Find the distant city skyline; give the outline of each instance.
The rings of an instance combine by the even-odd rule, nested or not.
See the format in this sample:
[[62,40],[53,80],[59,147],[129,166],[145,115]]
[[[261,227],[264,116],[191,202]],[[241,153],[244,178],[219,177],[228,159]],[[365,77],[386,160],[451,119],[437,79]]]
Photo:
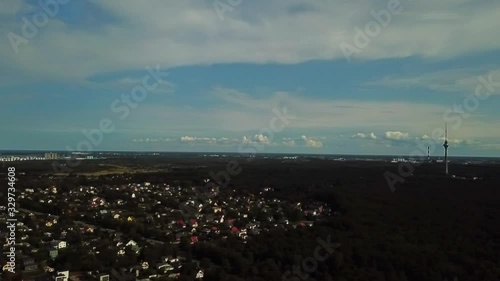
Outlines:
[[40,7],[38,1],[18,0],[2,0],[0,6],[0,63],[0,150],[34,150],[61,151],[82,149],[92,151],[244,152],[253,147],[257,153],[286,153],[392,155],[407,157],[419,146],[425,158],[431,142],[431,157],[444,156],[443,135],[435,134],[448,121],[449,156],[500,156],[500,111],[500,41],[496,36],[499,26],[500,2],[484,0],[471,2],[446,0],[437,2],[407,1],[343,1],[337,0],[243,1],[238,5],[221,11],[212,1],[152,1],[150,6],[132,0],[116,1],[70,1],[66,4]]

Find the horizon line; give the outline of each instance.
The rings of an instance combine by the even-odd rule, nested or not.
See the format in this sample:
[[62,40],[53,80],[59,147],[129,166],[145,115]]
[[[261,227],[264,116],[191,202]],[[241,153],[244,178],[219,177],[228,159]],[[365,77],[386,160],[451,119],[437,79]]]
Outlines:
[[[49,150],[44,149],[42,150],[19,149],[17,150],[0,149],[0,153],[9,152],[32,152],[47,153],[51,152],[58,153],[83,153],[87,154],[98,153],[166,153],[205,154],[229,154],[252,155],[264,155],[268,154],[281,155],[302,155],[325,156],[376,156],[418,158],[418,156],[411,157],[409,156],[398,154],[373,154],[333,153],[319,153],[289,152],[266,152],[244,153],[238,152],[194,151],[157,151],[147,150],[143,151],[123,150],[114,150],[84,151]],[[470,157],[483,158],[500,158],[500,155],[496,156],[489,156],[467,155],[457,155],[451,156],[447,155],[450,157],[465,157],[472,158]],[[431,158],[441,157],[442,156],[430,155]]]

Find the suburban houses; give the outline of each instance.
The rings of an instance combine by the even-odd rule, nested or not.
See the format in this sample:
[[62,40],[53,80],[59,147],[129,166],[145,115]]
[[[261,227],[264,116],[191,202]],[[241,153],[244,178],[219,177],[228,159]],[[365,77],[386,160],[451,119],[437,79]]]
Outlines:
[[[243,243],[274,228],[289,230],[313,225],[316,220],[334,214],[330,207],[320,202],[289,202],[275,198],[271,187],[264,188],[259,194],[233,192],[216,188],[201,191],[202,188],[144,182],[118,185],[80,186],[73,188],[50,186],[43,188],[27,188],[18,192],[19,203],[17,229],[19,237],[16,244],[17,258],[25,280],[48,280],[48,276],[54,280],[96,280],[103,281],[150,280],[170,278],[174,279],[187,272],[201,281],[205,274],[200,261],[185,249],[199,243],[209,243],[230,239],[236,239]],[[7,218],[2,212],[0,222],[5,222]],[[2,270],[9,270],[7,263]],[[5,242],[4,251],[8,249]]]

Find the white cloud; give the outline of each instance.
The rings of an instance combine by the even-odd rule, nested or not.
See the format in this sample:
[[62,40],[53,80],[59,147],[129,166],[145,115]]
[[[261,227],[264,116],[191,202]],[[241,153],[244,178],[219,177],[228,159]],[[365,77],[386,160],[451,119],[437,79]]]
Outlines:
[[304,141],[306,146],[312,148],[319,148],[323,147],[323,143],[319,140],[316,138],[308,137],[304,135],[302,135],[301,139]]
[[[470,139],[459,139],[451,138],[453,139],[448,139],[448,143],[451,145],[467,145],[478,144],[478,142]],[[418,138],[415,139],[418,140],[433,140],[437,143],[442,144],[440,143],[444,143],[445,139],[445,137],[441,137],[438,139],[434,139],[431,137],[427,135],[423,135],[422,137]]]
[[138,139],[133,139],[132,142],[142,143],[146,143],[165,142],[172,142],[176,140],[168,138],[161,139],[163,138],[142,138]]
[[243,137],[243,139],[239,139],[224,137],[218,137],[220,138],[212,137],[205,137],[187,136],[183,136],[179,139],[181,143],[192,143],[199,144],[220,145],[229,145],[238,144],[246,141],[246,137]]
[[482,144],[476,147],[479,149],[482,150],[499,150],[500,152],[500,144],[496,143],[492,143],[488,144]]
[[[258,144],[273,145],[270,139],[266,136],[262,134],[257,134],[252,138],[244,136],[240,139],[223,137],[216,138],[212,137],[183,136],[177,139],[173,138],[166,138],[154,137],[134,139],[131,142],[140,143],[151,143],[166,142],[170,143],[178,141],[182,143],[209,144],[207,145],[224,145],[247,144]],[[304,141],[305,146],[313,148],[319,148],[323,147],[322,139],[326,139],[326,137],[310,137],[302,135],[300,139]],[[450,145],[465,145],[477,143],[471,140],[449,139]],[[296,142],[294,138],[282,138],[282,145],[289,147],[296,147]],[[399,138],[399,132],[387,132],[389,133],[393,133],[394,137],[393,139],[404,140],[408,140],[408,138]],[[431,138],[425,135],[420,138],[416,138],[416,140],[420,139],[425,140]],[[369,134],[364,137],[366,138],[373,139]],[[437,141],[443,142],[445,138],[442,138]]]
[[494,82],[500,81],[500,69],[492,67],[482,67],[478,68],[472,68],[445,70],[421,74],[407,75],[394,75],[388,76],[376,81],[366,83],[367,86],[382,86],[396,88],[418,88],[427,89],[439,92],[467,92],[471,94],[475,92],[476,87],[480,84],[479,78],[481,75],[484,79],[489,80],[488,77],[491,75]]
[[222,138],[217,139],[217,143],[220,144],[224,144],[224,145],[233,143],[238,142],[240,141],[236,139],[230,139],[226,137],[222,137]]
[[[278,91],[264,98],[255,98],[245,93],[232,89],[216,88],[214,92],[216,97],[223,101],[236,106],[238,110],[233,112],[225,112],[225,122],[218,122],[226,125],[234,123],[235,127],[242,128],[242,124],[254,121],[260,125],[253,128],[258,130],[264,126],[269,126],[269,121],[273,118],[272,109],[281,109],[285,104],[288,113],[292,117],[286,128],[297,128],[334,127],[349,128],[363,126],[374,127],[389,124],[411,128],[415,128],[414,124],[410,125],[414,119],[425,117],[429,118],[429,122],[441,118],[443,112],[449,108],[432,104],[417,104],[406,102],[401,102],[345,100],[331,100],[306,98],[307,93],[298,94],[291,92]],[[252,113],[246,116],[245,112]],[[232,117],[228,118],[226,114]]]
[[181,141],[184,142],[192,142],[196,140],[196,137],[184,136],[182,138],[181,136]]
[[[333,0],[248,1],[223,15],[225,20],[221,21],[212,5],[193,0],[179,1],[150,0],[147,6],[136,0],[108,1],[92,0],[88,2],[110,14],[105,17],[116,19],[102,24],[95,20],[97,26],[81,28],[54,17],[29,43],[20,45],[20,54],[15,55],[8,40],[0,40],[0,64],[27,79],[82,79],[100,73],[119,72],[159,64],[168,67],[221,63],[294,63],[320,59],[345,59],[339,45],[342,41],[353,45],[356,26],[362,29],[373,19],[369,10],[379,11],[386,8],[386,2],[359,0],[350,1]],[[403,1],[403,13],[394,16],[389,26],[383,28],[378,37],[373,39],[368,47],[355,56],[361,59],[372,59],[412,57],[439,59],[499,49],[500,42],[493,34],[497,34],[500,2],[492,1],[442,0],[443,1]],[[23,23],[18,17],[10,17],[0,28],[1,35],[13,32],[20,34]],[[11,14],[27,8],[25,3],[21,8],[16,0],[3,0],[2,14]],[[297,6],[309,7],[306,12],[290,12]],[[61,55],[61,45],[65,49]]]
[[250,138],[244,135],[241,141],[242,144],[248,144],[257,143],[261,144],[270,145],[271,144],[271,140],[265,135],[261,134],[255,134],[253,138]]
[[254,140],[257,142],[264,144],[270,144],[270,141],[268,137],[262,134],[257,134],[254,136]]
[[377,139],[377,136],[372,132],[368,134],[362,133],[358,133],[352,136],[351,138],[366,139],[373,139],[373,140]]
[[385,133],[385,138],[391,140],[407,140],[409,137],[409,133],[405,132],[395,131],[388,131],[386,132]]
[[267,97],[259,99],[253,97],[245,93],[235,89],[226,88],[222,87],[215,87],[213,91],[214,96],[220,100],[227,103],[243,107],[243,108],[252,109],[269,110],[275,107],[279,104],[285,103],[290,98],[290,94],[287,92],[278,91],[273,93],[270,97]]
[[[430,135],[434,128],[443,128],[443,114],[453,105],[443,105],[406,102],[343,100],[331,100],[311,97],[306,93],[290,93],[278,92],[263,98],[255,98],[247,94],[237,96],[229,103],[218,96],[214,107],[198,107],[188,108],[159,104],[146,104],[134,109],[134,114],[127,119],[127,127],[132,130],[147,130],[151,132],[185,132],[205,132],[209,135],[213,132],[221,132],[225,135],[233,135],[237,132],[251,139],[254,133],[249,137],[248,132],[256,132],[264,128],[269,128],[270,122],[275,116],[271,109],[282,109],[285,104],[289,116],[293,116],[285,127],[284,131],[307,133],[311,130],[318,132],[335,128],[339,130],[348,129],[353,129],[368,135],[367,130],[376,130],[381,132],[392,131],[394,127],[403,132],[410,132],[416,136],[425,134]],[[481,112],[474,112],[474,118],[464,119],[460,128],[461,138],[500,137],[500,131],[496,129],[498,125],[495,119],[485,117],[478,119]],[[162,120],[177,120],[174,122],[166,122]],[[274,125],[281,126],[279,121]],[[238,105],[247,102],[247,105]]]
[[142,139],[142,138],[140,139],[134,139],[131,141],[136,142],[158,142],[165,141],[167,140],[163,140],[158,138],[146,138]]
[[216,138],[202,137],[184,136],[180,138],[181,142],[192,142],[201,143],[214,144],[218,141],[217,140]]
[[283,138],[282,144],[288,147],[292,147],[296,146],[295,140],[291,138]]
[[[448,143],[451,145],[471,145],[475,143],[477,143],[476,142],[472,140],[454,139],[448,139]],[[444,138],[440,140],[444,142]]]
[[243,144],[249,144],[256,143],[268,145],[272,144],[271,140],[266,136],[262,134],[257,134],[252,138],[244,136],[240,139],[231,138],[223,137],[217,138],[211,137],[202,137],[184,136],[180,138],[180,142],[190,143],[188,142],[195,143],[216,144],[220,145]]
[[[88,86],[95,89],[117,89],[130,92],[135,86],[139,85],[143,85],[143,77],[139,78],[131,77],[124,77],[119,79],[100,83],[87,83]],[[160,85],[159,83],[154,89],[148,90],[148,93],[173,93],[175,90],[175,85],[168,81],[162,80]]]
[[241,140],[242,144],[248,144],[252,143],[252,140],[251,139],[246,137],[247,136],[243,136],[242,141]]

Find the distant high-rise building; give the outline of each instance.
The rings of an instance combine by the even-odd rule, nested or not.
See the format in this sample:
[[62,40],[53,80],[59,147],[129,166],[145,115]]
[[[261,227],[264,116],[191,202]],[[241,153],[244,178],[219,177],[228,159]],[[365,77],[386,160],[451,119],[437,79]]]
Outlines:
[[49,152],[50,153],[45,153],[45,160],[54,160],[59,159],[59,155],[57,153]]

